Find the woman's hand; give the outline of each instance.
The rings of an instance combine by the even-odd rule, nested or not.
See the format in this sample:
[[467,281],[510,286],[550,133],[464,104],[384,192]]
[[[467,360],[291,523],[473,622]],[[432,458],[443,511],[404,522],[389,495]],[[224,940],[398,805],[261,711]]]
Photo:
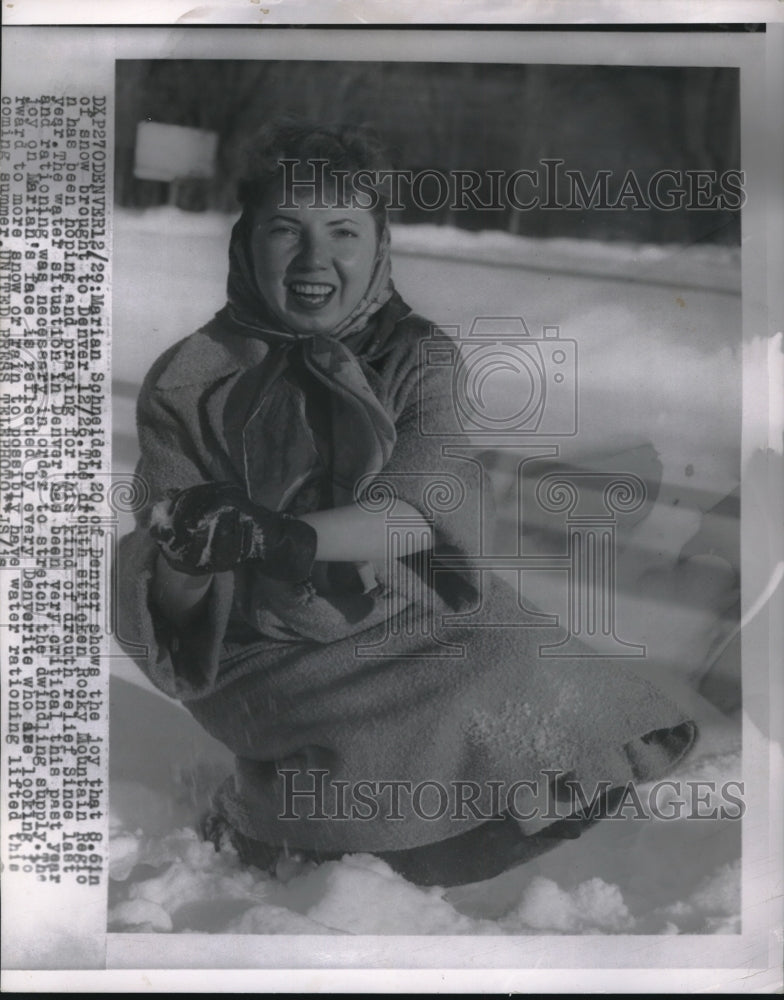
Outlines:
[[153,588],[153,599],[155,604],[169,621],[179,628],[186,628],[202,614],[207,601],[207,596],[213,581],[213,574],[184,573],[174,569],[161,552],[159,552],[155,572]]
[[180,491],[155,505],[152,514],[150,532],[170,566],[178,572],[188,574],[207,574],[228,571],[248,560],[258,560],[263,572],[273,578],[294,582],[308,578],[316,552],[317,536],[313,527],[288,515],[276,513],[250,501],[242,489],[230,483],[204,483]]
[[[389,524],[385,512],[370,512],[355,504],[300,515],[302,520],[316,530],[318,539],[316,557],[320,561],[372,562],[380,565],[384,563],[388,555],[389,539]],[[398,500],[395,514],[404,519],[405,529],[399,531],[397,556],[404,556],[433,546],[431,528],[420,512],[404,501]]]

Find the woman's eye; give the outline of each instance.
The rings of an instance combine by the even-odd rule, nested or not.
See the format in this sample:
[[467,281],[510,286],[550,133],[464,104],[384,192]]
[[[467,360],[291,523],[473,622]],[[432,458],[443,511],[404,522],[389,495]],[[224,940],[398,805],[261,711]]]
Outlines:
[[333,231],[334,234],[341,237],[351,237],[353,238],[357,236],[356,232],[350,229],[341,228]]

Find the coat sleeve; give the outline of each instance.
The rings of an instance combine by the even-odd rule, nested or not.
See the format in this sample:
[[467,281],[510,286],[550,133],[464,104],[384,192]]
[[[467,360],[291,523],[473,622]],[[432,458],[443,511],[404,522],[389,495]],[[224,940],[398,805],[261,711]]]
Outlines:
[[155,606],[152,593],[159,549],[148,532],[151,507],[171,489],[181,489],[212,479],[203,464],[192,436],[166,397],[154,388],[154,368],[141,390],[137,407],[137,418],[141,457],[136,469],[137,485],[145,498],[137,513],[135,529],[120,540],[118,554],[117,637],[120,644],[155,685],[167,694],[182,700],[196,696],[211,688],[218,670],[219,657],[232,603],[234,580],[232,573],[216,574],[208,593],[205,613],[187,634],[175,629]]
[[[433,534],[433,550],[408,558],[419,574],[429,573],[429,581],[451,608],[463,610],[477,601],[478,573],[467,568],[471,557],[483,554],[486,539],[491,537],[494,515],[492,490],[480,460],[481,447],[471,442],[460,423],[454,396],[454,366],[422,363],[419,352],[412,352],[412,365],[401,385],[399,415],[396,421],[397,440],[391,458],[380,474],[365,491],[363,504],[371,503],[375,492],[383,503],[385,497],[403,500],[420,512],[429,523]],[[432,571],[432,560],[434,556],[462,557],[461,567],[452,571]],[[446,351],[455,352],[458,345],[444,334],[430,339],[434,346],[442,345]],[[386,515],[392,529],[396,524],[397,510],[394,500]]]

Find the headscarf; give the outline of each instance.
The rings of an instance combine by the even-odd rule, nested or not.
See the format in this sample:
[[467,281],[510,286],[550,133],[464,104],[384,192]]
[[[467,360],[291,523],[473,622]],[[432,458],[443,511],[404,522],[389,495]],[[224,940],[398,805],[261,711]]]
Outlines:
[[[224,432],[235,462],[243,468],[251,499],[273,510],[287,510],[303,485],[317,477],[331,484],[329,503],[335,507],[353,502],[357,481],[364,475],[380,472],[389,459],[396,440],[395,424],[369,384],[359,359],[371,360],[382,347],[396,320],[409,311],[396,292],[391,279],[389,227],[383,226],[368,288],[352,313],[328,334],[302,334],[291,329],[275,316],[258,287],[251,246],[252,212],[247,208],[233,228],[229,252],[228,302],[224,312],[234,331],[263,340],[271,349],[260,364],[242,374],[227,399],[224,411]],[[372,567],[363,564],[356,566],[366,590],[376,585]]]

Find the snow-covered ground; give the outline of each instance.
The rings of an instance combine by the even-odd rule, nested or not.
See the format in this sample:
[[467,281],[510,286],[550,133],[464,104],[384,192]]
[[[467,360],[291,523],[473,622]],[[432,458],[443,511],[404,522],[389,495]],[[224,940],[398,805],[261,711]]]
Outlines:
[[[199,839],[194,825],[216,780],[230,769],[224,749],[203,736],[181,709],[136,686],[115,677],[112,704],[112,812],[110,929],[166,932],[410,934],[629,934],[736,933],[740,928],[740,823],[735,819],[641,819],[635,807],[628,808],[625,819],[608,819],[542,858],[484,883],[449,889],[415,887],[369,855],[355,855],[317,867],[293,865],[278,878],[241,866],[230,848],[219,853]],[[738,725],[702,704],[703,742],[693,758],[669,778],[675,781],[712,781],[718,789],[724,782],[741,779]],[[728,802],[715,794],[696,809],[702,815]],[[664,796],[658,801],[663,814],[675,813]],[[639,796],[647,810],[647,786],[638,787]]]
[[[703,724],[698,748],[673,779],[723,781],[740,780],[739,643],[736,635],[739,558],[737,493],[740,477],[741,324],[738,252],[724,248],[660,248],[572,241],[536,241],[502,234],[410,227],[393,231],[394,275],[399,289],[413,307],[440,325],[468,330],[476,316],[522,316],[533,335],[550,324],[578,343],[579,429],[560,451],[565,460],[594,468],[635,471],[656,486],[643,519],[620,520],[618,530],[618,626],[624,640],[646,644],[648,655],[638,668],[652,672]],[[116,930],[258,933],[467,934],[726,933],[738,930],[740,825],[735,819],[607,820],[539,860],[483,884],[448,890],[416,888],[370,856],[355,856],[314,868],[291,866],[277,879],[241,867],[231,851],[217,853],[199,840],[194,827],[216,783],[231,767],[228,753],[202,733],[183,709],[154,692],[131,663],[117,659],[112,682],[112,876],[110,924]],[[132,399],[145,370],[165,347],[202,324],[223,302],[229,217],[162,211],[115,213],[113,371],[117,385],[114,410],[114,471],[130,471],[136,458]],[[515,457],[495,460],[491,474],[500,503],[498,537],[501,542],[517,530]],[[564,586],[557,572],[525,573],[527,592],[540,607],[563,614]]]

